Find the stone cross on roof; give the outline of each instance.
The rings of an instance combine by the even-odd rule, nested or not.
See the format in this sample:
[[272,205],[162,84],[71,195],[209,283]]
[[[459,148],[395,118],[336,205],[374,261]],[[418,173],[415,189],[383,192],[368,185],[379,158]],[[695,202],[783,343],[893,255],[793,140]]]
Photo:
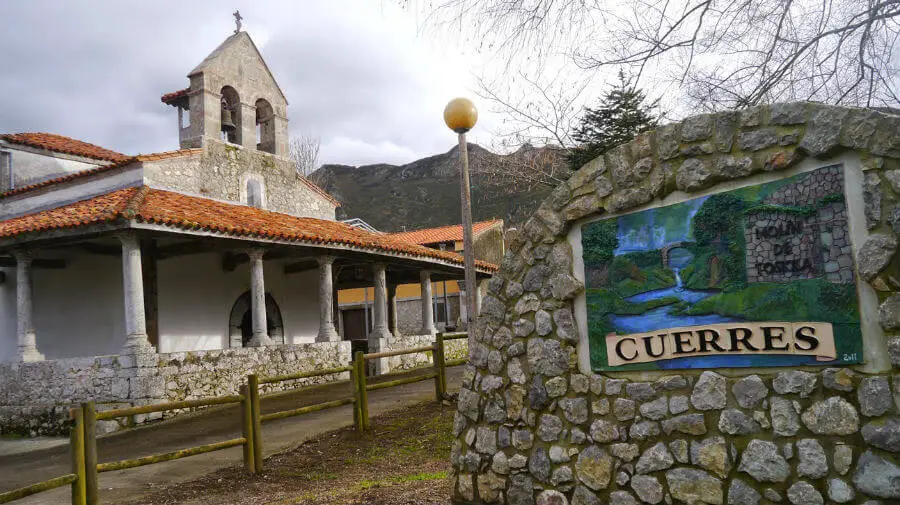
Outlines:
[[234,19],[235,17],[236,28],[234,33],[236,34],[240,32],[241,28],[241,22],[243,18],[241,16],[238,9],[233,13]]

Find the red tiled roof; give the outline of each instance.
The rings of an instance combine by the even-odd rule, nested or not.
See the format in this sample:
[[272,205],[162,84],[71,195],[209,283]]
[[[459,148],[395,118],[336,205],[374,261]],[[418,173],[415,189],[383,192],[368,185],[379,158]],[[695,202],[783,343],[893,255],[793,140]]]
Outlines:
[[161,102],[172,105],[171,104],[181,98],[186,96],[190,90],[190,88],[187,88],[172,92],[168,93],[161,96]]
[[200,153],[203,149],[197,148],[192,149],[186,149],[157,153],[145,154],[127,157],[116,163],[69,174],[13,189],[0,194],[0,198],[26,192],[43,187],[64,182],[83,177],[107,171],[113,170],[137,161],[151,161]]
[[[389,237],[409,243],[422,245],[453,241],[459,241],[463,240],[462,225],[452,225],[442,227],[423,229],[389,234]],[[473,223],[473,236],[498,224],[502,225],[503,221],[499,219],[494,220]]]
[[[79,227],[93,224],[108,223],[123,219],[187,230],[199,230],[240,237],[303,242],[315,244],[352,246],[377,252],[396,253],[438,259],[461,265],[464,259],[457,254],[407,243],[382,234],[371,233],[339,222],[300,217],[163,190],[142,186],[123,189],[60,207],[10,219],[0,222],[0,238],[7,238],[26,233]],[[477,260],[476,265],[483,270],[496,271],[498,266]]]
[[64,136],[50,133],[38,132],[27,132],[25,133],[1,134],[0,139],[16,144],[68,154],[105,161],[118,162],[125,160],[128,156],[99,146]]

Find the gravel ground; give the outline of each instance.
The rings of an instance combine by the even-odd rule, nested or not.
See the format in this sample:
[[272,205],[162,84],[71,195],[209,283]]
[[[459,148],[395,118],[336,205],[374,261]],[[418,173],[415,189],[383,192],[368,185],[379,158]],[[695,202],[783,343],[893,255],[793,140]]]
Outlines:
[[261,474],[249,475],[239,466],[218,471],[199,479],[156,490],[128,504],[167,505],[233,504],[238,505],[446,505],[449,501],[449,454],[452,441],[452,421],[455,408],[451,405],[428,402],[372,418],[370,432],[361,434],[350,428],[333,431],[310,440],[296,448],[267,458]]

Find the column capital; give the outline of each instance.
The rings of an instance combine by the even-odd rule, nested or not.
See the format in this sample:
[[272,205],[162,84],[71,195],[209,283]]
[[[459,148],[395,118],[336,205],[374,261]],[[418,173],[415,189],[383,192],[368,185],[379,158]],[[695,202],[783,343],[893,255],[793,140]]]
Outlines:
[[266,250],[259,248],[252,248],[245,251],[251,260],[259,260],[263,259]]
[[427,269],[424,269],[420,270],[420,280],[424,281],[426,280],[430,280],[430,278],[433,272],[431,270]]
[[327,265],[332,265],[336,259],[336,257],[332,255],[321,255],[317,257],[317,261],[320,266]]
[[113,233],[113,236],[121,242],[123,246],[138,246],[138,239],[137,235],[134,231],[130,230],[124,230]]
[[372,264],[372,269],[377,272],[380,271],[386,271],[388,265],[384,262],[376,262]]
[[33,250],[29,249],[15,249],[12,253],[17,262],[24,263],[29,263],[33,260],[34,256]]

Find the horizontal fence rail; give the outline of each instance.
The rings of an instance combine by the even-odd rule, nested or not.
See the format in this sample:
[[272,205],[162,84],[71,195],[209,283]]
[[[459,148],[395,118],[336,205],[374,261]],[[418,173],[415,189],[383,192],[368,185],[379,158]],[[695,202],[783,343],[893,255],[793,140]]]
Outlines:
[[135,415],[166,411],[191,408],[238,403],[244,400],[244,397],[240,395],[230,395],[232,396],[217,397],[202,399],[170,402],[102,411],[96,413],[96,420],[107,420]]
[[70,438],[72,473],[67,474],[39,482],[20,488],[0,493],[0,503],[9,503],[32,495],[71,484],[71,505],[86,505],[86,479],[84,463],[85,452],[85,426],[82,409],[70,409],[70,417],[73,422],[70,432]]
[[[247,375],[247,384],[241,386],[240,394],[192,400],[179,401],[98,411],[94,402],[87,402],[69,412],[74,423],[70,432],[72,472],[23,487],[0,493],[0,505],[42,492],[68,485],[72,488],[71,505],[99,505],[99,474],[169,461],[239,446],[243,446],[243,459],[246,470],[251,474],[260,472],[263,467],[261,422],[302,415],[351,404],[354,424],[359,431],[369,430],[368,392],[430,380],[435,380],[435,401],[442,402],[447,392],[445,368],[466,363],[467,358],[445,361],[445,341],[468,338],[466,333],[438,334],[433,345],[366,354],[361,351],[356,352],[350,364],[346,366],[274,376]],[[98,422],[158,412],[233,404],[240,404],[242,437],[137,458],[98,463],[96,427]],[[261,414],[260,399],[310,390],[324,385],[301,386],[260,394],[260,385],[314,378],[349,372],[349,380],[330,382],[331,385],[347,383],[351,393],[348,397],[265,414]],[[431,353],[433,364],[423,373],[417,370],[381,375],[379,381],[367,384],[366,362],[417,353]]]
[[97,464],[97,472],[100,473],[137,467],[167,461],[179,459],[186,457],[220,450],[245,444],[246,438],[238,438],[219,442],[202,445],[171,452],[152,455],[139,458]]
[[62,476],[57,477],[24,487],[2,493],[0,493],[0,503],[6,503],[30,496],[34,494],[64,486],[75,482],[79,477],[75,474],[67,474]]
[[[251,474],[256,472],[252,454],[252,442],[246,421],[251,398],[246,394],[170,402],[97,412],[94,402],[82,403],[82,415],[84,419],[84,465],[86,505],[96,505],[100,503],[99,494],[99,473],[138,467],[225,449],[237,446],[244,446],[244,465]],[[233,404],[242,403],[242,413],[244,437],[186,448],[175,451],[136,458],[103,463],[98,462],[96,435],[96,421],[101,420],[109,420],[143,414],[191,408]],[[241,389],[246,393],[246,388]]]
[[300,379],[317,377],[322,376],[347,372],[351,371],[352,367],[348,365],[348,366],[305,372],[269,377],[263,377],[258,380],[260,384],[274,383]]

